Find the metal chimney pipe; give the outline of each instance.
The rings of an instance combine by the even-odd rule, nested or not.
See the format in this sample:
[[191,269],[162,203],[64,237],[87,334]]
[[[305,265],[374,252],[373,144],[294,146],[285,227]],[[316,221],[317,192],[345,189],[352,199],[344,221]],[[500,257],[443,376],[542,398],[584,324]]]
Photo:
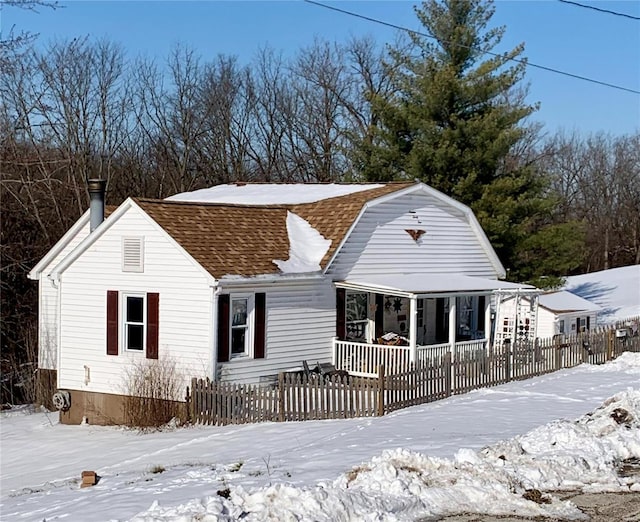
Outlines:
[[105,196],[106,180],[100,179],[90,179],[87,180],[90,199],[90,231],[92,232],[104,221],[105,213]]

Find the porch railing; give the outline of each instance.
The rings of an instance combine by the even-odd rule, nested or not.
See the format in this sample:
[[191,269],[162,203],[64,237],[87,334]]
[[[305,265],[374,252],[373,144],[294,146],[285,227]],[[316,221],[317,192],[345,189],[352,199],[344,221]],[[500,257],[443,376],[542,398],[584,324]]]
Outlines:
[[426,345],[421,345],[417,347],[417,357],[420,362],[432,362],[438,360],[446,354],[450,353],[451,347],[450,343],[440,343],[442,344]]
[[472,359],[476,357],[480,354],[484,354],[487,347],[488,341],[487,339],[482,339],[478,340],[475,340],[456,342],[453,357],[454,360],[463,360],[461,361]]
[[335,340],[334,345],[334,364],[337,369],[348,371],[351,375],[370,377],[378,375],[378,369],[381,364],[391,373],[397,373],[407,368],[410,360],[410,354],[408,346],[394,346]]
[[[334,363],[337,369],[345,370],[353,375],[360,376],[374,377],[378,375],[378,367],[383,364],[387,373],[397,373],[405,371],[410,360],[410,348],[406,346],[385,345],[335,340],[334,345],[334,352],[335,356]],[[464,341],[455,343],[453,359],[462,361],[472,359],[480,353],[484,353],[487,343],[487,339],[481,340]],[[429,361],[433,362],[451,352],[451,346],[448,342],[443,344],[417,346],[417,360],[424,362]]]

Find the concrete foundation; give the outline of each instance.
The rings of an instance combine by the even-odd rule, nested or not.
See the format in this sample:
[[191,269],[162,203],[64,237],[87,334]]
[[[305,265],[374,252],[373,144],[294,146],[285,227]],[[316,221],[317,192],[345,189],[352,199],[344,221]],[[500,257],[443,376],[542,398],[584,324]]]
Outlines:
[[[127,411],[131,416],[131,397],[120,395],[92,392],[73,390],[67,390],[70,395],[70,408],[66,411],[60,411],[60,423],[65,424],[81,424],[85,419],[88,424],[97,425],[120,425],[151,426],[158,425],[153,423],[154,417],[150,417],[152,422],[148,422],[150,418],[134,419],[127,418]],[[162,410],[171,412],[167,417],[176,416],[184,423],[187,419],[187,406],[185,402],[164,401],[158,399],[154,401],[155,411]],[[132,411],[140,411],[140,407],[137,408]],[[167,422],[171,418],[167,418],[162,422]],[[161,407],[157,407],[159,403]]]
[[119,395],[101,393],[72,390],[68,390],[71,396],[70,407],[67,411],[60,411],[60,422],[63,424],[82,424],[84,417],[89,424],[98,425],[119,425],[125,423],[125,396]]

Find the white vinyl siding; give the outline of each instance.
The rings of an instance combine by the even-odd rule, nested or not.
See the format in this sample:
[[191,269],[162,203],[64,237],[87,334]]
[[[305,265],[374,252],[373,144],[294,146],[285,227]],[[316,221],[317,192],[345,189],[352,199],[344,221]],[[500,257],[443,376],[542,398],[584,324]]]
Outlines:
[[[256,359],[244,357],[236,358],[224,363],[219,363],[219,376],[222,381],[245,383],[259,383],[262,376],[275,376],[281,371],[296,367],[301,368],[305,359],[312,368],[318,362],[324,363],[332,361],[332,340],[335,335],[336,322],[335,307],[335,290],[330,280],[317,281],[293,284],[285,282],[264,287],[256,286],[254,292],[266,292],[266,346],[264,359]],[[233,296],[234,290],[228,290]]]
[[[378,274],[441,274],[452,273],[493,279],[497,278],[497,273],[479,238],[463,213],[454,207],[426,194],[407,194],[373,206],[365,211],[327,272],[337,279],[345,279]],[[406,230],[427,230],[416,242]]]
[[58,356],[58,289],[47,276],[54,267],[84,239],[89,233],[90,227],[88,221],[85,226],[81,227],[76,234],[62,250],[44,269],[38,282],[39,288],[38,353],[38,367],[45,369],[56,369]]
[[[144,295],[151,292],[159,292],[159,360],[168,357],[177,362],[178,372],[186,387],[189,378],[212,376],[211,327],[212,280],[145,215],[135,207],[130,209],[115,223],[62,274],[61,287],[62,291],[60,388],[119,394],[124,392],[126,375],[131,369],[131,362],[142,360],[140,352],[122,350],[118,356],[107,356],[106,351],[106,295],[108,290],[118,290],[120,298],[119,312],[121,317],[123,312],[122,299],[124,295]],[[131,236],[131,231],[145,238],[145,269],[143,273],[122,272],[122,237]],[[85,386],[85,366],[90,367],[91,381]],[[119,334],[122,340],[123,320],[119,324]]]

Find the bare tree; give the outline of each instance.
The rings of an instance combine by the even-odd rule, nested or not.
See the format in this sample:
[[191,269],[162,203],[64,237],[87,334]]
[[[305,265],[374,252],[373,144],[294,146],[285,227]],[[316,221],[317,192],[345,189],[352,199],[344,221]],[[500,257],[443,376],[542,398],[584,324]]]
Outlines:
[[198,151],[200,162],[201,177],[207,185],[223,183],[240,180],[247,181],[255,179],[255,174],[251,159],[253,121],[255,117],[255,108],[257,101],[249,68],[239,66],[235,58],[219,55],[216,60],[206,66],[199,94],[200,110],[208,122],[206,129],[198,138]]
[[345,160],[346,142],[345,128],[347,120],[347,112],[343,103],[350,87],[346,75],[345,52],[340,46],[317,40],[312,46],[300,51],[291,67],[291,81],[295,94],[295,103],[296,111],[289,122],[288,145],[289,161],[294,164],[301,181],[335,181],[341,179],[348,167]]
[[[8,29],[0,27],[0,72],[5,71],[7,67],[12,67],[16,60],[22,56],[23,50],[33,43],[38,35],[27,30],[17,30],[15,26],[11,26]],[[0,0],[0,10],[8,8],[18,8],[36,12],[38,8],[46,8],[55,9],[60,7],[57,1],[39,0]]]
[[640,262],[639,240],[640,232],[640,135],[614,137],[604,134],[592,135],[584,138],[575,133],[570,135],[559,133],[547,145],[548,153],[544,163],[552,177],[554,190],[561,197],[563,218],[579,220],[586,224],[589,232],[587,239],[588,264],[584,269],[591,271]]
[[172,52],[168,60],[168,83],[163,72],[153,61],[140,61],[136,66],[136,87],[137,123],[145,134],[149,147],[148,152],[152,155],[159,194],[164,195],[191,190],[196,183],[193,166],[197,136],[202,132],[206,122],[199,110],[198,95],[203,73],[199,58],[195,54],[193,50],[177,46]]
[[91,44],[85,40],[53,43],[42,52],[32,49],[24,53],[0,74],[0,124],[3,130],[0,145],[2,177],[0,184],[3,224],[1,233],[2,275],[2,349],[25,358],[26,335],[28,323],[35,320],[36,299],[34,286],[26,280],[27,272],[86,209],[89,200],[84,183],[87,177],[100,176],[108,180],[116,167],[116,161],[129,126],[124,54],[120,48],[106,42]]

